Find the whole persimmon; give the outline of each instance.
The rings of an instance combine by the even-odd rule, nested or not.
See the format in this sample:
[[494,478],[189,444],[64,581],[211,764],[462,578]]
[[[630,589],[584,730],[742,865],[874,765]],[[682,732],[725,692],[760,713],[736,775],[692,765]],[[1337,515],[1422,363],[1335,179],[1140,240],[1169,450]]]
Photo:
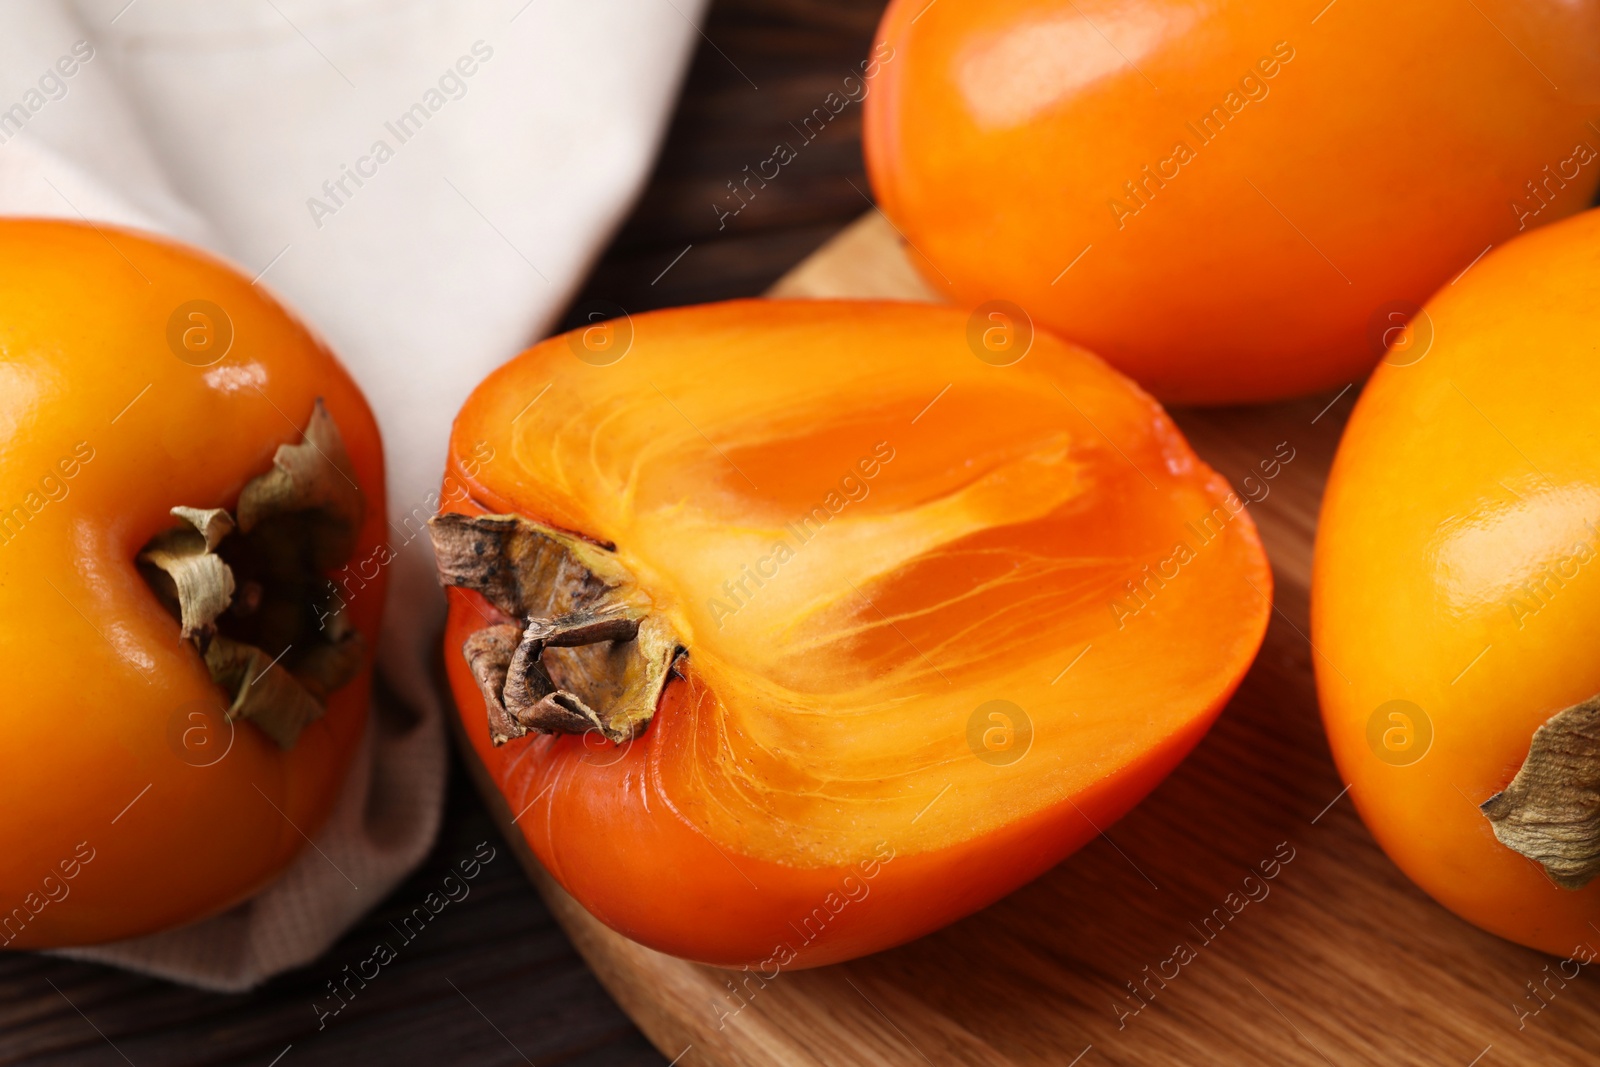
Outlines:
[[916,937],[996,900],[1083,845],[1151,790],[1201,737],[1252,661],[1270,613],[1270,573],[1251,519],[1224,480],[1199,461],[1157,403],[1089,353],[1047,335],[994,337],[953,308],[873,302],[745,301],[648,314],[544,341],[498,370],[471,395],[453,428],[448,475],[460,501],[434,521],[434,541],[451,602],[444,653],[465,730],[529,845],[559,883],[604,923],[646,945],[698,961],[768,970],[843,960]]
[[151,933],[222,910],[258,890],[296,855],[329,814],[362,732],[385,578],[334,587],[333,569],[374,554],[384,537],[383,467],[377,427],[359,390],[325,347],[262,290],[224,264],[165,240],[113,228],[43,220],[0,220],[0,675],[5,684],[0,778],[0,945],[14,949],[81,945]]
[[876,83],[865,103],[865,150],[873,188],[930,284],[960,304],[1009,299],[1060,335],[1086,345],[1169,403],[1226,403],[1268,400],[1350,383],[1371,370],[1389,330],[1488,248],[1585,207],[1600,182],[1600,23],[1600,1],[1418,0],[1400,4],[1152,0],[892,0],[879,30]]
[[1497,248],[1428,303],[1373,375],[1352,415],[1329,479],[1315,552],[1312,615],[1318,686],[1330,745],[1356,805],[1379,843],[1408,876],[1447,907],[1488,931],[1564,957],[1594,938],[1600,915],[1600,705],[1600,665],[1591,649],[1600,627],[1600,450],[1593,397],[1600,388],[1600,213],[1588,212]]

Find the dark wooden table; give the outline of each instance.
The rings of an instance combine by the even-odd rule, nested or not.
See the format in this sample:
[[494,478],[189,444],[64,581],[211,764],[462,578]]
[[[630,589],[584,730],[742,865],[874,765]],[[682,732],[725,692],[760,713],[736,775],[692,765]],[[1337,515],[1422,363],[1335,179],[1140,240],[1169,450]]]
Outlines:
[[[250,995],[215,996],[106,968],[28,954],[0,954],[0,1064],[130,1064],[136,1067],[212,1064],[305,1067],[316,1064],[639,1065],[665,1063],[592,977],[505,849],[474,883],[469,897],[453,906],[321,1032],[312,1005],[343,966],[363,959],[391,920],[411,910],[478,841],[499,839],[458,763],[439,840],[425,866],[316,964],[277,978]],[[604,300],[632,311],[757,294],[868,206],[859,146],[860,107],[847,107],[734,217],[720,218],[715,205],[738,206],[726,185],[769,156],[778,140],[798,141],[789,124],[801,122],[865,57],[882,5],[875,0],[717,0],[710,13],[658,165],[636,210],[599,262],[576,302]]]

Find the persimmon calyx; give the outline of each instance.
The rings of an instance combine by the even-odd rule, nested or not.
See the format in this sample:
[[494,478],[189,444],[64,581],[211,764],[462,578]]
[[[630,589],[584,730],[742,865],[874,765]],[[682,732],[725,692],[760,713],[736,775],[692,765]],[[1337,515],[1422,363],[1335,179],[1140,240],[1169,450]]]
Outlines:
[[624,742],[645,730],[684,646],[610,548],[514,515],[465,515],[446,512],[429,519],[442,584],[477,591],[509,619],[473,632],[461,650],[485,698],[491,741],[497,746],[528,733],[598,733],[613,742]]
[[327,696],[357,676],[365,659],[364,643],[341,610],[329,611],[333,590],[322,574],[344,564],[354,552],[365,499],[356,482],[338,427],[318,398],[301,443],[278,447],[271,469],[248,482],[240,493],[236,518],[224,508],[173,507],[170,513],[185,524],[156,534],[137,557],[147,581],[180,624],[180,639],[194,643],[213,681],[228,698],[227,718],[251,720],[283,748],[291,748],[305,726],[324,715]]
[[1507,788],[1479,805],[1501,843],[1541,865],[1553,882],[1566,889],[1579,890],[1600,874],[1600,694],[1554,714],[1534,732],[1527,758]]

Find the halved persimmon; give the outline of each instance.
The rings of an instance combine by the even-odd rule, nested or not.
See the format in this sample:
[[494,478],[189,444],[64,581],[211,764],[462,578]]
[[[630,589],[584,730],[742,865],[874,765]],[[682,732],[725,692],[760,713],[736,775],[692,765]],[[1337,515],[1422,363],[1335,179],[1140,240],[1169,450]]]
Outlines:
[[713,964],[773,968],[835,962],[911,939],[996,900],[1090,840],[1156,785],[1201,737],[1253,659],[1270,613],[1270,573],[1251,520],[1224,480],[1198,460],[1158,404],[1091,354],[1040,333],[1019,361],[1000,367],[957,310],[893,303],[750,301],[660,312],[545,341],[501,368],[473,393],[455,425],[448,469],[471,494],[433,527],[443,576],[452,589],[445,658],[467,732],[533,850],[562,886],[606,924],[651,947]]

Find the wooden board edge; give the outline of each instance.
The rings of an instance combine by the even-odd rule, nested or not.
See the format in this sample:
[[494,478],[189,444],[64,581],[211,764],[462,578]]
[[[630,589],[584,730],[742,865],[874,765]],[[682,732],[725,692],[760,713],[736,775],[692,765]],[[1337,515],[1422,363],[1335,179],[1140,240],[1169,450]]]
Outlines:
[[782,276],[764,295],[773,298],[831,299],[888,299],[921,302],[941,302],[941,296],[916,272],[904,242],[889,220],[878,209],[872,209],[831,238],[799,264]]
[[[912,1063],[904,1048],[875,1047],[874,1032],[878,1022],[872,1002],[828,1005],[828,1021],[855,1035],[857,1044],[849,1049],[837,1047],[807,1025],[794,980],[779,989],[760,982],[769,1011],[744,1012],[735,979],[754,978],[659,953],[620,935],[593,917],[553,879],[528,846],[505,799],[477,755],[440,670],[452,738],[496,826],[552,914],[601,983],[656,1048],[674,1063],[692,1048],[705,1061],[728,1067],[821,1067],[847,1054],[866,1064]],[[764,295],[781,299],[874,299],[932,303],[943,302],[912,265],[906,243],[886,217],[875,208],[851,223],[778,280]],[[993,1049],[958,1028],[944,1027],[952,1062],[989,1064],[1005,1062]],[[779,1006],[787,1006],[797,1018],[782,1026]]]

